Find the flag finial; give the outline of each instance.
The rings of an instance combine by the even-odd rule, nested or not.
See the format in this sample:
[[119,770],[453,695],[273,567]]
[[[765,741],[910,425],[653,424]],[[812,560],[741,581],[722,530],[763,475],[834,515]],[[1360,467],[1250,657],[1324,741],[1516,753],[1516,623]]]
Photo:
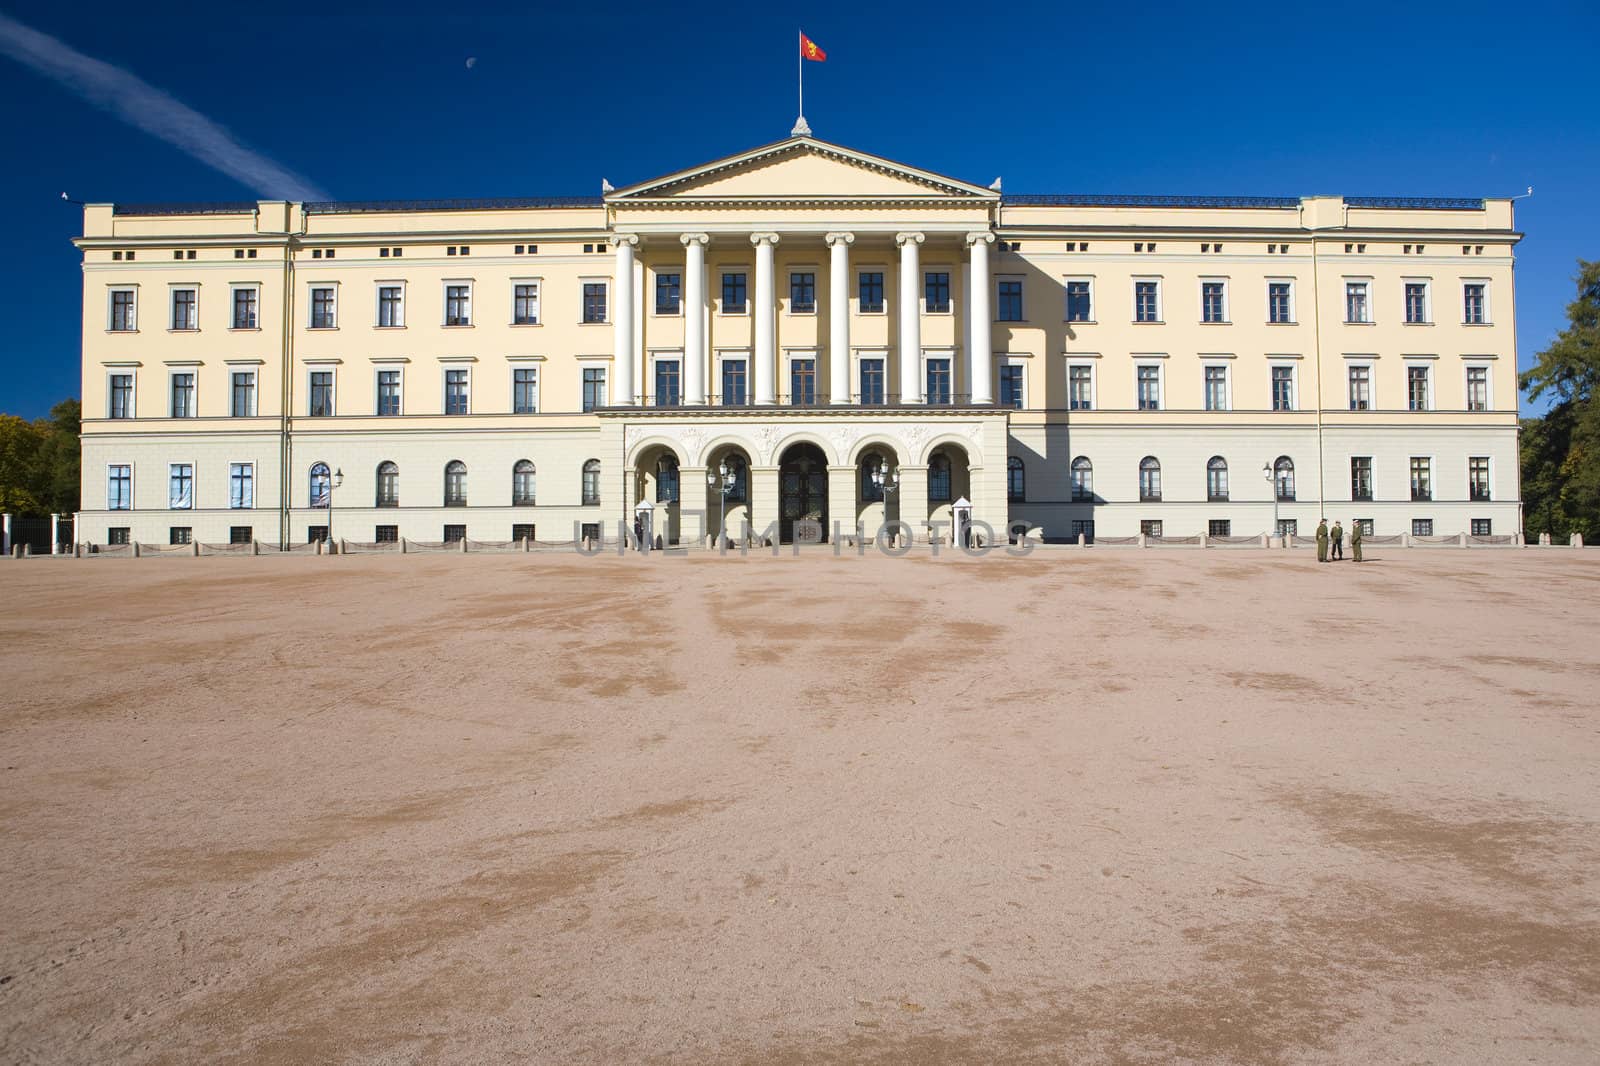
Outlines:
[[812,135],[812,131],[803,114],[799,116],[795,125],[791,131],[791,136],[800,137],[808,137]]

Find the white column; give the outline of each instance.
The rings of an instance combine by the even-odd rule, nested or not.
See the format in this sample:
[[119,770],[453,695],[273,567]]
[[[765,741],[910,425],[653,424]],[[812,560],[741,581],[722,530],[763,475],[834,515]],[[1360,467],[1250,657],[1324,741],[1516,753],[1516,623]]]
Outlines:
[[774,233],[756,233],[750,238],[756,249],[756,288],[752,310],[754,326],[754,352],[755,404],[770,405],[776,403],[775,312],[774,279],[774,248],[780,238]]
[[685,404],[696,406],[706,404],[706,382],[705,319],[702,311],[705,300],[705,250],[710,238],[707,234],[684,234],[680,238],[686,249],[685,274],[682,310],[684,325]]
[[989,264],[989,247],[996,239],[991,232],[968,234],[967,240],[970,247],[970,290],[968,300],[968,366],[972,403],[993,404],[993,358],[991,316],[991,282]]
[[899,313],[900,403],[921,403],[923,399],[920,332],[921,286],[919,248],[925,236],[921,233],[899,233],[895,238],[901,250],[898,295]]
[[852,233],[828,233],[825,238],[830,248],[830,343],[829,348],[830,402],[834,405],[849,405],[851,373],[849,334],[850,245],[854,238]]
[[615,237],[616,253],[611,297],[614,341],[614,378],[612,404],[631,405],[634,401],[634,297],[634,247],[639,241],[636,235],[620,234]]

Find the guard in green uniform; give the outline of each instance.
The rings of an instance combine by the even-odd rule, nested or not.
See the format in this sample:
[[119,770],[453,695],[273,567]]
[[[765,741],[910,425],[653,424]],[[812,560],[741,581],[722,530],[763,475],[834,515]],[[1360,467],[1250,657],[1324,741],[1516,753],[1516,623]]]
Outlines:
[[1343,528],[1339,521],[1335,520],[1330,537],[1331,552],[1330,559],[1343,560],[1343,541],[1344,533]]
[[1361,520],[1353,520],[1351,528],[1351,543],[1353,555],[1353,561],[1358,562],[1362,561],[1362,544],[1363,530]]
[[1329,532],[1326,520],[1324,517],[1319,524],[1315,532],[1317,551],[1317,558],[1319,562],[1326,562],[1328,556]]

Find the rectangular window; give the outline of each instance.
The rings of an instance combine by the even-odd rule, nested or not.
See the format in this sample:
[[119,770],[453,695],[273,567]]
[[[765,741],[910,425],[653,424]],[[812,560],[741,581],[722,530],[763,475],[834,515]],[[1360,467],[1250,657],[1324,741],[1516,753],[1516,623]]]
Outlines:
[[1294,411],[1294,369],[1289,366],[1272,366],[1271,373],[1272,408],[1275,411]]
[[1491,500],[1490,457],[1480,456],[1478,457],[1469,457],[1469,500],[1474,501],[1487,501]]
[[169,527],[169,545],[185,545],[193,543],[192,531],[192,527]]
[[230,399],[231,403],[230,412],[233,417],[253,417],[256,413],[256,373],[252,371],[235,371],[230,374]]
[[229,544],[250,544],[253,540],[253,527],[247,526],[231,526],[229,532]]
[[538,369],[519,367],[513,369],[513,414],[533,414],[538,412]]
[[1215,537],[1226,537],[1231,535],[1231,521],[1226,519],[1220,520],[1208,520],[1208,535]]
[[230,508],[245,509],[253,507],[253,463],[231,463],[230,468]]
[[330,371],[314,371],[310,373],[309,417],[331,417],[335,414],[334,403],[334,373]]
[[448,369],[445,374],[446,394],[445,414],[450,415],[464,415],[469,413],[469,371],[465,369]]
[[1373,497],[1372,457],[1357,456],[1350,459],[1351,481],[1351,500],[1356,501],[1370,501]]
[[171,374],[171,418],[196,417],[196,375],[191,371]]
[[661,407],[674,407],[682,404],[680,375],[681,365],[680,361],[675,359],[658,359],[655,363],[655,405]]
[[924,309],[926,313],[948,313],[951,309],[950,274],[946,272],[925,272]]
[[1432,499],[1431,488],[1431,459],[1427,457],[1410,457],[1410,492],[1412,501],[1428,501]]
[[443,527],[443,539],[445,543],[460,543],[466,539],[466,526],[463,524],[448,524]]
[[1413,366],[1407,366],[1408,409],[1412,411],[1429,411],[1429,368],[1425,366]]
[[1492,520],[1488,519],[1470,519],[1470,534],[1473,536],[1481,536],[1486,537],[1492,535]]
[[999,368],[1000,406],[1022,409],[1024,405],[1024,366],[1015,363],[1003,365]]
[[115,331],[136,331],[136,314],[135,291],[131,289],[116,289],[110,291],[110,330]]
[[128,419],[134,417],[134,376],[130,373],[110,374],[109,383],[109,417],[115,419]]
[[1025,320],[1022,297],[1022,281],[1018,279],[1000,279],[997,284],[997,321],[1006,322],[1020,322]]
[[1488,367],[1467,367],[1466,375],[1467,411],[1485,411],[1489,409],[1488,392]]
[[1464,296],[1464,324],[1486,324],[1486,285],[1482,283],[1466,283],[1463,288]]
[[1292,297],[1292,288],[1290,282],[1271,282],[1268,287],[1269,307],[1269,323],[1286,324],[1293,322]]
[[311,329],[331,329],[336,327],[336,306],[335,289],[331,287],[314,287],[311,291]]
[[864,405],[882,405],[886,403],[885,375],[885,360],[881,358],[861,358],[860,363],[860,403]]
[[515,523],[512,527],[512,540],[517,541],[534,541],[536,538],[535,525],[531,523]]
[[588,324],[603,323],[607,321],[607,282],[585,282],[582,291],[582,322]]
[[513,325],[538,325],[540,318],[540,286],[538,282],[525,282],[514,285],[514,298]]
[[1359,527],[1364,536],[1373,536],[1375,532],[1375,523],[1373,519],[1368,518],[1362,519],[1359,518],[1354,520],[1353,526]]
[[172,329],[176,331],[192,331],[197,329],[197,290],[190,288],[172,289]]
[[602,367],[584,367],[582,377],[582,412],[591,412],[606,405],[607,401],[606,388],[606,369]]
[[380,525],[375,527],[375,536],[374,538],[376,543],[397,543],[399,539],[398,532],[398,526],[392,525]]
[[681,308],[681,298],[682,276],[678,273],[658,273],[656,277],[655,298],[655,314],[660,315],[679,315]]
[[1353,365],[1348,368],[1349,390],[1349,409],[1353,411],[1363,411],[1371,409],[1370,367],[1365,365]]
[[192,509],[194,505],[194,468],[192,464],[169,464],[169,509]]
[[1069,410],[1091,410],[1093,406],[1093,391],[1092,370],[1090,366],[1069,366]]
[[1412,536],[1433,536],[1433,521],[1430,519],[1413,519],[1412,524]]
[[379,286],[378,293],[378,326],[384,328],[396,328],[404,326],[404,286],[395,285]]
[[721,313],[731,315],[741,315],[747,313],[747,275],[742,272],[725,272],[722,276],[722,292]]
[[1135,322],[1152,323],[1160,321],[1159,293],[1159,281],[1136,281],[1135,286]]
[[108,466],[107,497],[107,510],[131,510],[131,464],[113,464]]
[[1293,536],[1297,535],[1297,519],[1279,519],[1277,522],[1277,536]]
[[926,378],[927,382],[926,399],[927,404],[936,404],[947,405],[952,403],[951,360],[947,358],[927,358],[926,363]]
[[1405,286],[1405,321],[1409,324],[1423,324],[1428,322],[1428,313],[1427,303],[1428,287],[1426,283],[1408,282]]
[[1070,531],[1071,537],[1075,542],[1078,537],[1082,536],[1086,544],[1092,544],[1094,540],[1094,520],[1088,520],[1072,519],[1070,523]]
[[747,359],[724,359],[721,364],[722,386],[721,384],[722,404],[730,406],[745,406],[748,401],[748,386]]
[[883,313],[885,309],[884,292],[884,276],[882,272],[863,272],[858,275],[858,292],[859,314],[874,314]]
[[233,329],[244,330],[258,329],[258,290],[253,287],[241,287],[233,289]]
[[1228,409],[1227,388],[1227,368],[1223,366],[1205,366],[1204,371],[1204,395],[1205,409],[1209,411],[1223,411]]
[[377,375],[377,398],[376,413],[380,416],[398,416],[401,412],[401,370],[378,370]]
[[1371,321],[1368,297],[1368,282],[1346,282],[1346,323],[1367,323]]
[[445,326],[471,326],[471,286],[458,284],[446,286]]
[[816,293],[815,274],[810,272],[798,272],[790,274],[790,312],[794,314],[814,314],[816,310]]
[[1202,321],[1206,323],[1226,323],[1226,300],[1225,283],[1218,281],[1202,282]]
[[798,406],[810,406],[816,404],[816,360],[811,358],[798,358],[790,360],[790,376],[791,404]]
[[329,539],[329,527],[326,525],[308,525],[307,530],[307,543],[327,543]]
[[1066,322],[1093,322],[1092,291],[1092,283],[1088,280],[1067,280],[1066,285]]
[[1160,410],[1160,367],[1153,365],[1139,365],[1137,369],[1137,401],[1139,410]]
[[1163,535],[1163,524],[1161,520],[1141,520],[1140,525],[1140,533],[1149,538],[1160,539]]

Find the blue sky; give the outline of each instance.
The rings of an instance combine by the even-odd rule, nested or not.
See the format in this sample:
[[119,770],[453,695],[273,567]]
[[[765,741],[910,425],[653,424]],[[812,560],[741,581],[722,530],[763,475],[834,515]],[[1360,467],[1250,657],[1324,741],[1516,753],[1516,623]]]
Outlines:
[[[1508,196],[1534,185],[1534,198],[1518,201],[1518,334],[1522,367],[1563,327],[1577,257],[1600,258],[1600,120],[1593,74],[1600,5],[1592,2],[1400,4],[1307,10],[1284,4],[1222,4],[800,5],[777,14],[763,5],[503,5],[451,16],[396,2],[284,10],[266,18],[222,5],[60,5],[0,6],[0,14],[149,83],[214,121],[262,159],[341,199],[598,193],[602,176],[618,186],[784,137],[794,121],[797,19],[830,59],[807,67],[807,114],[816,136],[984,184],[1001,175],[1009,192],[1445,195]],[[16,60],[0,38],[0,195],[10,209],[0,267],[0,411],[34,417],[79,389],[80,274],[71,239],[82,220],[57,194],[93,201],[250,199],[262,194]]]

